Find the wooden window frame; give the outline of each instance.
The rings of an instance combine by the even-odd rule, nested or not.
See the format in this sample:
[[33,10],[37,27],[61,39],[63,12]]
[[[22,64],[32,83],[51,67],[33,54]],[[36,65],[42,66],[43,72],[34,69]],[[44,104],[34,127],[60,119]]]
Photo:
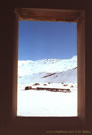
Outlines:
[[[75,126],[79,127],[83,125],[85,122],[85,82],[85,12],[82,10],[73,10],[55,9],[50,9],[32,8],[16,8],[15,11],[16,17],[15,24],[16,30],[15,34],[16,38],[16,45],[14,49],[13,60],[13,85],[12,90],[13,88],[12,105],[12,125],[17,126],[24,127],[41,126],[47,126],[49,127],[60,126],[64,127],[69,126],[67,127],[73,126],[71,127]],[[34,20],[39,21],[37,20],[44,21],[53,21],[72,22],[76,22],[77,24],[77,48],[78,64],[77,62],[78,68],[78,108],[78,117],[21,117],[17,116],[17,74],[18,48],[18,21],[20,20]]]

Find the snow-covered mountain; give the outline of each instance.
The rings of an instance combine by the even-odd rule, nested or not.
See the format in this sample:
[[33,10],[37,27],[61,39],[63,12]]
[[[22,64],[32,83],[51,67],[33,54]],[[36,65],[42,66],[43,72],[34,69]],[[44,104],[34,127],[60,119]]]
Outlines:
[[77,56],[74,56],[70,59],[44,59],[36,61],[26,60],[28,61],[18,61],[18,80],[19,84],[23,84],[36,83],[44,83],[48,82],[57,83],[65,83],[65,82],[69,83],[73,82],[71,83],[76,83],[77,81]]
[[[44,59],[36,61],[26,60],[28,61],[18,61],[18,87],[17,110],[17,114],[18,116],[35,117],[35,116],[39,117],[66,117],[77,116],[77,102],[77,83],[76,85],[77,79],[77,57],[75,56],[70,59]],[[26,85],[27,86],[32,86],[32,88],[40,87],[44,88],[48,87],[46,88],[70,89],[71,92],[65,92],[67,93],[61,92],[53,92],[44,90],[38,90],[34,89],[30,90],[25,90]],[[35,83],[40,83],[39,85],[35,85]]]

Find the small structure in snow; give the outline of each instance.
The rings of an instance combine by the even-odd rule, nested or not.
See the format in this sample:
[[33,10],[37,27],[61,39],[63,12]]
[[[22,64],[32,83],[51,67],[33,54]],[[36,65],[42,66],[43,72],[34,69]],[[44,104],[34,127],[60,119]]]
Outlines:
[[27,86],[26,85],[25,90],[29,90],[32,89],[32,86]]
[[53,92],[62,92],[67,93],[68,91],[68,93],[72,91],[70,89],[58,88],[51,88],[45,87],[47,88],[43,87],[39,87],[33,88],[31,86],[27,86],[26,85],[25,90],[45,90]]

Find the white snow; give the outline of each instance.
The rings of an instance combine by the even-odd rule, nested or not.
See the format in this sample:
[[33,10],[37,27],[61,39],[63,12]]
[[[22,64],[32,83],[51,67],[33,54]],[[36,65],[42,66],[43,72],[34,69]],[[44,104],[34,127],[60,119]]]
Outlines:
[[[75,56],[70,59],[63,60],[51,59],[45,59],[37,61],[30,61],[32,60],[24,61],[19,61],[18,64],[18,87],[17,106],[17,115],[19,116],[23,116],[27,117],[28,116],[33,117],[31,116],[36,116],[43,117],[41,116],[51,117],[55,116],[56,117],[65,117],[63,116],[70,117],[77,116],[77,57]],[[39,87],[61,88],[68,88],[72,91],[70,93],[56,92],[46,91],[28,90],[24,90],[26,86]],[[38,86],[33,86],[34,83],[40,83],[40,85]],[[44,83],[48,85],[44,87]],[[50,82],[50,84],[47,83]],[[66,84],[65,86],[63,85]]]
[[72,89],[74,90],[70,93],[55,92],[45,91],[36,91],[32,90],[26,91],[19,91],[18,96],[18,113],[17,111],[18,116],[46,116],[50,117],[55,116],[59,117],[60,116],[64,117],[64,116],[68,117],[69,116],[77,116],[77,93],[76,89]]
[[68,69],[72,69],[76,67],[77,67],[77,56],[75,56],[70,59],[64,59],[66,60],[62,59],[44,59],[36,61],[26,60],[28,61],[18,61],[18,75],[22,77],[22,76],[31,74],[35,73],[46,72],[46,73],[51,72],[49,73],[58,72],[67,71]]
[[23,83],[38,83],[36,82],[41,83],[51,82],[54,83],[66,83],[64,82],[69,83],[76,83],[77,81],[77,68],[72,68],[74,69],[70,69],[66,71],[60,72],[54,72],[53,74],[51,73],[44,72],[29,74],[30,75],[25,75],[21,77],[19,77],[19,85],[21,83],[25,84]]

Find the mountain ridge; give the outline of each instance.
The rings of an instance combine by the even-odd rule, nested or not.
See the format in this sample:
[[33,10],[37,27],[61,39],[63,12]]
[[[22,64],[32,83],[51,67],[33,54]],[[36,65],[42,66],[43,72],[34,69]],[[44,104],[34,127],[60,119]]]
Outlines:
[[28,61],[30,60],[26,61],[18,62],[18,80],[19,84],[21,84],[26,83],[24,84],[33,83],[44,83],[48,82],[55,83],[76,83],[77,81],[77,56],[74,56],[70,59],[61,60],[53,59],[46,59],[33,62],[35,61]]
[[24,61],[18,61],[18,75],[21,76],[27,75],[40,72],[53,72],[51,73],[55,72],[59,72],[66,71],[69,69],[73,69],[71,68],[77,67],[77,56],[74,56],[70,59],[60,59],[62,60],[58,59],[44,59],[36,61],[30,61],[32,60],[28,61],[30,60]]

